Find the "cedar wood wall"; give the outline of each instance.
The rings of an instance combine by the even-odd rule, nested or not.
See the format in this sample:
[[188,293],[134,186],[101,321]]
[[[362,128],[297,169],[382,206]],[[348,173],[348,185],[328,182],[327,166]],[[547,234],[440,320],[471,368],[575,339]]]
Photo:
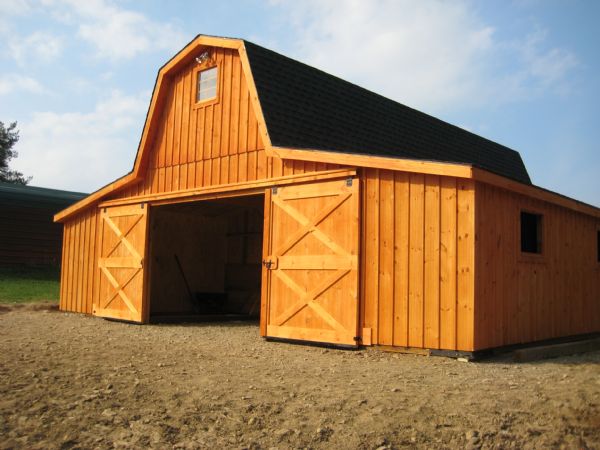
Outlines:
[[[600,229],[600,220],[568,209],[484,184],[478,183],[476,187],[477,247],[477,280],[476,287],[477,297],[475,321],[475,348],[480,349],[600,331],[600,264],[597,259],[597,234]],[[542,256],[520,253],[520,210],[542,214]]]
[[474,183],[470,180],[447,177],[371,169],[366,171],[363,185],[362,246],[361,314],[365,328],[371,328],[372,344],[467,350],[473,350],[474,270],[474,226],[475,216]]

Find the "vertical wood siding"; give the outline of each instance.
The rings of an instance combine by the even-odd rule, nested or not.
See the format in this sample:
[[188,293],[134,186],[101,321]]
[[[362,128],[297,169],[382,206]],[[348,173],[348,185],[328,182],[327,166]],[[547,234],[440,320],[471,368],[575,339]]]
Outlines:
[[446,177],[369,169],[364,171],[362,191],[362,243],[361,318],[363,327],[371,328],[372,344],[473,351],[475,268],[475,194],[473,181]]
[[[600,264],[597,260],[597,233],[600,226],[600,220],[554,205],[532,199],[484,184],[477,184],[477,286],[475,328],[475,348],[480,349],[600,331]],[[522,254],[520,250],[520,214],[521,210],[542,214],[542,256]]]
[[155,136],[149,159],[149,165],[143,181],[111,196],[112,199],[159,193],[265,179],[271,177],[337,168],[337,165],[318,163],[311,164],[300,161],[284,161],[278,158],[267,157],[239,56],[235,50],[216,48],[214,57],[219,67],[219,80],[218,100],[199,107],[196,103],[196,88],[195,61],[172,78],[167,88],[168,92],[158,131]]
[[86,313],[90,314],[92,310],[92,305],[99,279],[99,271],[97,263],[97,233],[99,218],[98,209],[90,208],[78,214],[64,224],[63,249],[63,255],[61,271],[60,310]]
[[[191,64],[172,77],[168,83],[168,96],[163,110],[157,112],[162,118],[151,149],[148,166],[142,181],[106,198],[113,199],[211,186],[263,179],[301,173],[337,169],[340,165],[286,160],[266,156],[262,139],[237,50],[215,49],[215,58],[219,66],[220,78],[218,101],[198,108],[195,101],[196,90],[195,63]],[[60,306],[62,310],[91,313],[93,301],[100,295],[97,247],[101,249],[102,243],[96,230],[100,230],[96,205],[68,220],[64,225],[63,264],[61,278],[61,299]]]

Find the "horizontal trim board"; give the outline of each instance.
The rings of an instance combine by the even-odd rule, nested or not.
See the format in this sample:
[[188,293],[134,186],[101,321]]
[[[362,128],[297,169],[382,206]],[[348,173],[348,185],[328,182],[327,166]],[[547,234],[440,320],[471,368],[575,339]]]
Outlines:
[[573,210],[593,217],[600,218],[600,209],[571,198],[544,189],[533,185],[528,185],[506,178],[478,168],[473,168],[473,177],[476,181],[488,184],[513,192]]
[[111,200],[99,204],[99,207],[117,206],[145,202],[152,203],[172,200],[187,201],[199,200],[208,195],[222,193],[236,193],[240,195],[245,191],[252,190],[261,190],[271,187],[322,180],[351,177],[356,176],[356,170],[352,169],[343,169],[295,175],[291,175],[257,181],[244,182],[240,183],[219,185],[205,188],[176,191],[165,193],[147,195]]
[[337,164],[411,172],[429,174],[451,176],[465,178],[472,178],[472,166],[467,164],[444,163],[368,155],[362,155],[316,150],[300,149],[293,149],[277,147],[273,147],[270,149],[266,149],[267,156],[277,157],[283,159],[297,160]]
[[525,184],[466,164],[446,163],[401,159],[397,158],[365,155],[357,155],[316,150],[296,149],[274,147],[270,150],[266,150],[268,156],[278,157],[282,159],[341,164],[362,167],[385,169],[398,171],[448,176],[471,179],[492,185],[550,203],[565,207],[574,211],[600,218],[600,209],[571,198],[544,189],[537,186]]
[[271,337],[289,339],[297,339],[316,342],[330,342],[334,344],[356,345],[356,341],[354,340],[354,336],[348,335],[342,335],[337,331],[331,330],[313,329],[285,326],[267,325],[267,337]]

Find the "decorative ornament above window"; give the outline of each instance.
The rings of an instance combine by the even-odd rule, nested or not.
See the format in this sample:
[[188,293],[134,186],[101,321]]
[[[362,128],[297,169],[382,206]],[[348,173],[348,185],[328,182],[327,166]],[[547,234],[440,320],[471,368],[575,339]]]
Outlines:
[[211,59],[210,57],[210,53],[207,51],[206,51],[202,53],[197,57],[195,59],[198,64],[203,64]]

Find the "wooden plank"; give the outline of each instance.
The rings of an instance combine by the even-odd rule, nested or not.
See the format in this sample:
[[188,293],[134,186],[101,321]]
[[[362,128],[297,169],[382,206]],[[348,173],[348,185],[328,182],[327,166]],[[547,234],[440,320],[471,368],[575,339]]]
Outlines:
[[424,346],[428,348],[440,349],[440,343],[440,229],[440,177],[428,174],[425,178],[425,217],[424,224],[425,228],[424,245]]
[[278,257],[277,267],[281,269],[294,270],[332,270],[337,269],[354,270],[358,270],[358,262],[356,257],[352,257],[336,255],[320,255],[316,257],[312,255],[295,255],[293,256],[286,255]]
[[[248,135],[249,117],[248,119],[249,111],[249,93],[246,82],[246,79],[242,71],[240,75],[240,101],[239,124],[238,147],[238,152],[245,154],[248,150]],[[244,171],[246,168],[244,165],[243,167]],[[239,167],[242,167],[241,163]]]
[[112,257],[108,258],[100,258],[98,259],[100,267],[109,268],[142,268],[142,259],[135,257]]
[[456,297],[457,251],[457,206],[456,179],[451,177],[441,177],[440,244],[440,348],[450,350],[456,350],[456,308],[457,302]]
[[[264,337],[267,333],[267,320],[269,308],[268,302],[270,289],[270,272],[263,264],[261,274],[261,295],[260,318],[260,335]],[[262,251],[263,259],[264,261],[271,253],[271,229],[272,213],[271,204],[272,202],[270,189],[266,189],[264,197],[263,239],[263,247]]]
[[553,358],[600,350],[600,340],[599,338],[577,341],[543,345],[515,350],[513,354],[513,360],[519,362],[528,362],[551,358]]
[[80,312],[81,292],[82,260],[83,260],[82,249],[82,231],[83,213],[78,216],[75,227],[75,251],[74,260],[75,258],[74,266],[73,297],[72,310],[76,312]]
[[472,177],[472,170],[471,166],[467,164],[443,163],[366,155],[360,155],[316,150],[292,149],[277,147],[271,149],[267,149],[268,156],[275,156],[283,159],[329,163],[369,168],[383,169],[425,174],[442,175],[470,178]]
[[241,82],[241,64],[238,58],[235,58],[233,62],[231,81],[231,105],[230,128],[229,136],[230,144],[229,153],[230,155],[238,153],[239,139],[240,116]]
[[181,201],[187,199],[210,194],[225,192],[242,193],[247,190],[259,188],[260,189],[275,186],[280,186],[299,183],[306,183],[314,181],[338,178],[346,178],[354,176],[357,172],[354,170],[339,169],[335,170],[298,175],[293,175],[263,180],[251,181],[234,185],[227,185],[213,186],[175,192],[170,192],[130,198],[110,200],[99,204],[100,208],[111,206],[137,204],[174,199]]
[[98,214],[97,210],[92,210],[91,213],[92,224],[91,222],[90,244],[92,248],[90,253],[90,257],[88,263],[88,272],[90,277],[90,281],[88,289],[86,308],[85,312],[90,315],[92,311],[92,305],[94,300],[96,279],[96,271],[95,271],[97,256],[97,230]]
[[337,331],[332,331],[320,329],[313,329],[297,327],[283,326],[268,325],[267,330],[267,335],[270,337],[318,342],[339,344],[355,346],[354,336],[350,333],[342,334]]
[[377,345],[379,332],[378,329],[378,305],[379,283],[379,170],[365,170],[365,189],[366,193],[365,200],[365,211],[366,217],[363,218],[365,247],[364,251],[365,255],[365,264],[363,267],[363,281],[365,285],[364,298],[365,305],[364,310],[364,327],[372,328],[372,343]]
[[559,194],[544,189],[533,185],[524,184],[477,168],[473,168],[473,179],[477,181],[493,185],[524,196],[554,204],[584,214],[600,219],[600,208],[595,207]]
[[458,273],[457,280],[457,319],[456,323],[457,333],[457,350],[468,351],[474,351],[474,320],[475,258],[474,224],[475,220],[475,193],[473,183],[469,180],[459,180],[457,187],[457,269]]
[[85,312],[86,308],[87,298],[88,272],[88,262],[90,258],[90,234],[91,210],[85,211],[83,231],[83,241],[82,264],[81,297],[79,307],[79,312]]
[[394,309],[394,243],[395,221],[394,175],[393,171],[381,170],[380,175],[379,229],[379,288],[378,299],[378,344],[383,345],[391,345],[393,341]]
[[[222,130],[222,138],[220,142],[220,157],[225,158],[229,153],[231,144],[230,139],[230,117],[232,105],[232,72],[234,61],[233,52],[230,50],[225,50],[223,58],[223,73],[221,82],[223,87],[221,100],[222,104],[222,118],[221,122]],[[227,182],[227,178],[223,179],[222,177],[223,182]]]
[[409,257],[409,331],[408,345],[411,347],[423,347],[424,342],[423,338],[424,332],[423,328],[424,320],[423,314],[424,262],[424,175],[418,174],[410,174],[410,221],[409,238],[410,242]]
[[410,213],[410,196],[409,174],[405,172],[395,172],[395,225],[394,284],[394,336],[393,345],[406,347],[408,344],[408,309],[409,287],[409,249],[410,237],[409,233]]

